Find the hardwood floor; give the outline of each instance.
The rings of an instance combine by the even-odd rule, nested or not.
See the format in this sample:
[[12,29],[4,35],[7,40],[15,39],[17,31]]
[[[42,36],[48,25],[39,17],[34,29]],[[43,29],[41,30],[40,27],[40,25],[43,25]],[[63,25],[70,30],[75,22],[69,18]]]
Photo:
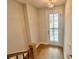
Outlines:
[[54,46],[44,45],[40,45],[38,49],[37,48],[38,58],[36,59],[64,59],[63,54],[63,49],[60,47]]

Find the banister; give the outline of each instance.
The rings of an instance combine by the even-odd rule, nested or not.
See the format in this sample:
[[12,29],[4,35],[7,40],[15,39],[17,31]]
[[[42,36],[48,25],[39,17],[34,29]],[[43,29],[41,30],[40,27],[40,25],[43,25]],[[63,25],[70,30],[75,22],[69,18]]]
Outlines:
[[[36,53],[35,48],[35,44],[31,44],[30,46],[29,44],[29,49],[27,51],[23,51],[10,54],[7,55],[7,59],[10,59],[10,57],[16,57],[16,59],[19,59],[19,55],[22,55],[23,59],[36,59]],[[27,53],[27,55],[25,57],[24,54]]]
[[[23,51],[10,54],[7,55],[7,59],[10,59],[8,58],[16,56],[16,59],[20,59],[18,57],[18,55],[22,55],[23,57],[23,59],[25,59],[24,54],[27,53],[26,57],[28,54],[29,56],[29,50],[25,51]],[[29,59],[29,57],[27,58]]]
[[23,53],[28,53],[28,51],[20,51],[22,52],[18,52],[6,55],[9,57],[12,57],[18,55],[25,54]]

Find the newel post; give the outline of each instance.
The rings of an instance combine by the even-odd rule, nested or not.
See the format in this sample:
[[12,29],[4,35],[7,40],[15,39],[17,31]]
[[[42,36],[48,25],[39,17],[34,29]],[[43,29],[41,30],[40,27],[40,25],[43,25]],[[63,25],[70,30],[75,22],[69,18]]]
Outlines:
[[29,53],[30,59],[37,59],[37,50],[35,46],[35,44],[31,44],[30,46],[29,44]]

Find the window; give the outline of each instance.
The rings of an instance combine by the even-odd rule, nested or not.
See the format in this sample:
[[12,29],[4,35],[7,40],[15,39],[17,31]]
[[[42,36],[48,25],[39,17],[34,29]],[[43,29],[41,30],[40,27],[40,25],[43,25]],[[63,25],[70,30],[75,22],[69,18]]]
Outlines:
[[59,16],[58,18],[59,14],[57,13],[53,14],[49,14],[49,31],[48,29],[50,41],[56,41],[57,43],[58,39],[58,22]]

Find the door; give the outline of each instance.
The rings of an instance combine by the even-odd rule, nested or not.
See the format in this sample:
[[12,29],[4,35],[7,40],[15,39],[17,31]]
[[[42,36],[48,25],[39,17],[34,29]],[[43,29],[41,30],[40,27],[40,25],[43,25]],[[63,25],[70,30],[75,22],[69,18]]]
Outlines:
[[50,41],[57,42],[59,41],[59,24],[58,26],[59,22],[59,14],[57,13],[50,13],[48,16],[49,20],[48,18],[49,22],[49,30],[48,28],[49,37]]

